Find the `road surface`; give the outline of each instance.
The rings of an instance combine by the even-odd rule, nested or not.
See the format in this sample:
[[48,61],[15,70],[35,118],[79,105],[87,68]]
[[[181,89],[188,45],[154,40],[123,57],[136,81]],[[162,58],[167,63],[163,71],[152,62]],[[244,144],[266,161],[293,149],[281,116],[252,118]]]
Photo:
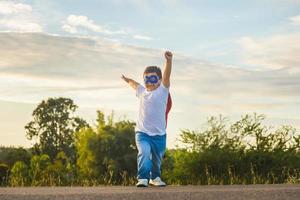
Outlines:
[[191,200],[196,199],[211,200],[220,199],[224,200],[239,199],[279,200],[300,200],[300,184],[288,185],[279,184],[277,185],[232,185],[216,186],[218,185],[210,186],[169,186],[162,188],[153,187],[143,188],[120,186],[81,187],[18,187],[12,188],[4,187],[0,188],[0,200],[44,200],[48,199],[59,200],[64,200],[68,199],[77,200],[98,200],[102,199],[117,200],[125,199],[136,200]]

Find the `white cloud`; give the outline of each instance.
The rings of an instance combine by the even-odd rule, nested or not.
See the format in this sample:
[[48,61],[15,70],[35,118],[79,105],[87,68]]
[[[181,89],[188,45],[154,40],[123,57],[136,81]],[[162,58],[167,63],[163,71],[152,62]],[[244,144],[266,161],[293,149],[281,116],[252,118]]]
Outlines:
[[134,39],[143,40],[152,40],[152,38],[147,36],[141,35],[134,35],[133,37]]
[[10,1],[3,1],[1,2],[0,3],[0,31],[9,31],[30,32],[42,32],[43,30],[42,26],[36,21],[38,21],[37,19],[32,12],[32,8],[30,5],[21,3],[17,3]]
[[[72,34],[83,35],[93,35],[93,33],[98,33],[110,36],[113,35],[128,35],[134,39],[141,40],[148,40],[146,41],[152,40],[152,38],[148,36],[138,34],[134,34],[132,33],[137,32],[131,28],[125,28],[118,30],[112,30],[106,26],[102,26],[96,23],[91,19],[90,20],[87,16],[81,15],[69,15],[65,21],[63,21],[62,29],[67,32]],[[107,40],[118,41],[118,39],[114,38],[115,39],[109,38]]]
[[296,15],[298,16],[294,16],[290,18],[290,20],[293,24],[298,25],[300,25],[300,15]]
[[[151,49],[128,45],[99,38],[67,37],[49,35],[37,33],[0,33],[0,100],[15,102],[37,103],[46,98],[62,96],[72,98],[81,109],[90,108],[94,111],[98,109],[114,110],[118,113],[132,113],[137,114],[138,108],[138,100],[135,96],[134,91],[119,77],[123,74],[141,83],[143,70],[148,65],[157,65],[162,67],[164,63],[163,50]],[[180,128],[195,128],[209,115],[221,113],[230,117],[256,111],[277,118],[284,118],[279,123],[286,123],[285,118],[299,119],[300,99],[300,71],[293,68],[284,68],[279,70],[259,71],[244,70],[239,68],[229,68],[184,56],[174,51],[174,61],[171,79],[171,93],[173,101],[173,105],[170,115],[168,129],[170,133],[170,141],[178,135]],[[251,40],[249,48],[260,49]],[[135,119],[133,114],[131,119]]]
[[292,70],[300,70],[300,37],[300,33],[292,33],[290,34],[274,35],[267,38],[261,38],[245,37],[241,38],[238,42],[241,46],[243,51],[242,52],[243,59],[244,63],[249,65],[256,69],[274,69],[291,68],[295,68]]
[[0,4],[0,14],[8,15],[9,14],[17,14],[21,13],[30,12],[32,11],[32,7],[29,5],[21,3],[16,3],[9,1],[1,1]]
[[[105,104],[99,100],[105,93],[102,92],[103,89],[111,89],[115,91],[113,99],[105,100],[110,106],[113,102],[120,101],[115,96],[118,95],[124,96],[119,92],[122,87],[127,89],[120,77],[122,73],[138,77],[141,77],[142,72],[145,62],[159,64],[158,57],[159,52],[139,47],[135,47],[97,38],[90,39],[88,38],[52,36],[43,34],[0,33],[0,72],[0,99],[12,101],[36,102],[47,96],[57,95],[61,96],[70,95],[75,98],[79,98],[81,102],[91,102],[83,105],[92,105]],[[140,66],[138,70],[133,70],[132,66]],[[91,93],[87,99],[85,93]],[[125,103],[120,105],[126,107]],[[1,87],[5,85],[10,87]]]
[[13,31],[28,32],[42,32],[42,28],[39,24],[24,20],[18,19],[1,19],[0,22],[0,27],[2,27],[9,31]]
[[[146,65],[155,65],[162,66],[164,59],[162,50],[149,49],[140,47],[127,45],[97,38],[86,38],[53,36],[41,34],[0,33],[0,71],[0,99],[13,101],[36,102],[48,96],[65,95],[74,97],[80,102],[85,102],[85,105],[110,105],[113,109],[113,104],[120,104],[120,96],[124,101],[120,107],[130,105],[131,96],[134,92],[120,79],[122,73],[140,82],[142,81],[142,73]],[[293,68],[284,68],[280,70],[266,71],[249,71],[236,68],[229,68],[189,58],[174,52],[174,65],[172,73],[172,89],[176,103],[176,109],[192,112],[199,106],[199,111],[207,113],[209,109],[204,108],[210,105],[218,105],[225,112],[242,112],[247,110],[247,104],[250,110],[263,108],[258,105],[279,104],[285,103],[294,106],[293,102],[299,103],[299,93],[295,92],[300,90],[300,71]],[[249,51],[257,49],[262,52],[265,48],[258,47],[251,39],[248,45]],[[272,112],[272,106],[265,106],[265,110]],[[105,98],[106,93],[102,91],[110,92]],[[128,88],[128,93],[124,92]]]
[[[246,36],[241,38],[236,42],[240,45],[241,49],[239,56],[241,57],[243,64],[246,64],[250,69],[259,70],[278,70],[283,69],[291,74],[300,72],[300,36],[300,31],[295,31],[293,32],[285,32],[278,34],[274,34],[267,37],[254,37]],[[300,25],[300,14],[289,18],[290,22],[295,25]]]
[[67,32],[74,34],[75,33],[79,33],[83,28],[83,30],[87,30],[95,32],[100,33],[111,35],[116,34],[124,34],[127,32],[123,30],[113,31],[108,29],[95,23],[94,21],[90,19],[86,16],[80,15],[69,15],[61,28]]
[[63,30],[70,33],[75,34],[78,32],[76,27],[72,26],[68,24],[64,24],[62,27]]

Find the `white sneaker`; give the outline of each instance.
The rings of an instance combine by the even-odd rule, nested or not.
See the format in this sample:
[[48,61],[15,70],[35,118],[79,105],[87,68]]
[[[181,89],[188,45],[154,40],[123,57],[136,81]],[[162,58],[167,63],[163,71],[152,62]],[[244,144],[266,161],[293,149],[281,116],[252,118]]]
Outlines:
[[148,179],[138,179],[138,183],[135,185],[138,187],[148,187]]
[[160,186],[161,187],[166,186],[166,183],[161,180],[160,177],[156,177],[158,178],[152,179],[154,180],[150,179],[149,184],[153,186]]

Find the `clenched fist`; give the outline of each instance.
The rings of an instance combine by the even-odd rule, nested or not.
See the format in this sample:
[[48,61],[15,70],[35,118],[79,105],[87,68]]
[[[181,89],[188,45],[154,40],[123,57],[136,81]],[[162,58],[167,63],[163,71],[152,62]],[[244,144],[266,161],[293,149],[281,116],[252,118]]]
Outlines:
[[172,60],[173,55],[172,52],[168,51],[166,51],[165,54],[165,58],[168,60]]

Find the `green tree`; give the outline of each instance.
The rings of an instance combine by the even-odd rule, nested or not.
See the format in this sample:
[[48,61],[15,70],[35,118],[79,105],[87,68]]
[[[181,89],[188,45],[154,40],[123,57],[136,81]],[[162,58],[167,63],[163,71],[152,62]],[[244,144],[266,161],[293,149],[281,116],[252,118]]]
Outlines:
[[133,176],[136,174],[136,156],[135,137],[134,127],[135,123],[125,120],[114,123],[113,118],[113,114],[108,117],[107,123],[104,118],[104,114],[100,111],[96,111],[98,115],[96,127],[92,128],[81,129],[77,134],[76,146],[79,156],[77,162],[82,177],[83,177],[93,184],[101,183],[99,184],[130,184]]
[[29,165],[31,157],[31,153],[30,149],[26,149],[22,147],[0,147],[0,163],[4,163],[8,165],[9,168],[13,168],[12,167],[16,161],[22,161],[27,165]]
[[44,154],[40,155],[34,155],[31,159],[30,165],[30,169],[31,185],[34,186],[39,186],[48,185],[49,182],[47,178],[48,178],[47,173],[47,169],[51,164],[50,158],[48,155]]
[[95,131],[90,127],[82,129],[77,133],[77,135],[76,146],[78,154],[77,164],[80,170],[81,176],[87,178],[85,179],[91,180],[95,177],[99,177],[100,173],[100,172],[97,167],[98,161],[96,160],[96,156],[99,144],[98,139],[98,137]]
[[51,160],[54,159],[58,152],[63,151],[75,163],[76,157],[74,142],[74,133],[84,126],[88,126],[87,122],[79,117],[73,116],[75,111],[78,107],[74,104],[72,100],[67,98],[63,98],[51,98],[42,101],[32,113],[33,119],[25,127],[28,140],[36,139],[36,142],[33,148],[36,154],[46,154],[50,156]]
[[54,160],[54,162],[48,166],[47,165],[46,171],[47,185],[56,186],[68,185],[72,185],[75,180],[74,167],[70,162],[70,159],[66,156],[64,152],[59,152]]
[[9,168],[7,164],[0,163],[0,186],[4,186],[7,185],[8,178]]
[[21,161],[17,161],[13,166],[11,170],[10,181],[10,185],[13,186],[24,186],[28,184],[28,167],[25,163]]
[[264,115],[259,115],[255,113],[252,115],[245,115],[239,120],[230,125],[224,117],[210,117],[201,130],[183,130],[180,136],[180,140],[185,148],[172,150],[167,152],[165,161],[163,167],[163,176],[168,183],[181,184],[235,184],[280,183],[299,183],[300,173],[300,164],[299,135],[293,127],[284,125],[276,129],[263,125]]

